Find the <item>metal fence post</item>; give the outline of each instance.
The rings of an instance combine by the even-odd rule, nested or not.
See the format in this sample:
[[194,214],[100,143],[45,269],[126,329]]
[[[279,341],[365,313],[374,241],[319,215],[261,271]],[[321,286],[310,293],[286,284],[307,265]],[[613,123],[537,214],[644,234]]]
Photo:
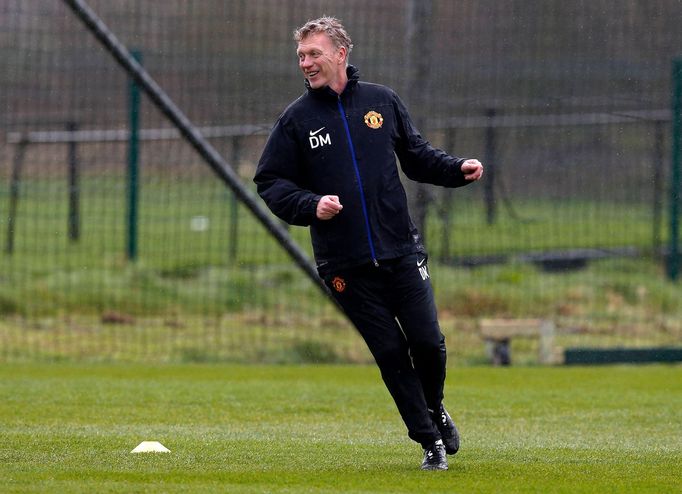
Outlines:
[[[439,209],[439,215],[442,222],[441,229],[441,259],[444,261],[450,261],[452,257],[451,253],[450,236],[452,228],[452,213],[454,196],[453,189],[449,188],[442,188],[441,193],[441,205]],[[445,132],[445,138],[444,147],[446,152],[454,154],[456,139],[456,128],[448,128]]]
[[494,224],[496,219],[495,176],[496,163],[495,134],[495,122],[496,110],[490,107],[486,112],[488,123],[485,134],[485,155],[486,179],[484,182],[484,190],[486,209],[486,220],[488,225]]
[[[239,201],[235,194],[231,194],[230,209],[230,222],[229,249],[230,261],[236,264],[238,253],[239,210]],[[234,136],[232,139],[232,167],[237,175],[239,171],[239,162],[241,158],[241,140],[240,136]]]
[[682,58],[673,60],[672,81],[672,148],[671,171],[670,202],[670,243],[668,257],[668,277],[672,280],[677,280],[680,268],[679,231],[680,195],[680,182],[682,178],[681,168],[682,164]]
[[654,169],[653,182],[652,229],[652,251],[655,258],[661,256],[662,238],[662,220],[663,216],[664,192],[664,124],[662,120],[654,120],[654,142],[652,160],[652,164]]
[[14,156],[10,186],[10,197],[7,228],[6,253],[11,256],[14,252],[16,226],[21,180],[21,172],[26,149],[28,142],[22,139],[17,145]]
[[[127,228],[126,251],[128,260],[134,260],[137,258],[138,246],[138,212],[139,190],[139,136],[140,102],[140,89],[134,78],[129,78],[129,96],[128,100],[129,118],[128,166],[127,171]],[[131,54],[134,59],[141,63],[141,53],[137,50],[131,50]]]
[[[79,240],[80,236],[80,172],[78,158],[78,146],[75,137],[68,142],[69,191],[68,234],[70,241],[74,242]],[[78,123],[71,121],[66,124],[67,131],[71,133],[75,132],[78,128]]]

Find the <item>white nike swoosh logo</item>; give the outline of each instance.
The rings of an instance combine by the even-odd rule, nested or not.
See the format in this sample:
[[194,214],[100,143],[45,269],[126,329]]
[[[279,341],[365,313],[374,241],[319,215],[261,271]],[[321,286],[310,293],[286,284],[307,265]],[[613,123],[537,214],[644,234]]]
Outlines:
[[310,136],[314,136],[320,132],[324,129],[326,128],[324,127],[321,128],[316,131],[310,131]]
[[425,259],[424,259],[420,261],[417,261],[417,267],[421,267],[422,265],[425,261]]

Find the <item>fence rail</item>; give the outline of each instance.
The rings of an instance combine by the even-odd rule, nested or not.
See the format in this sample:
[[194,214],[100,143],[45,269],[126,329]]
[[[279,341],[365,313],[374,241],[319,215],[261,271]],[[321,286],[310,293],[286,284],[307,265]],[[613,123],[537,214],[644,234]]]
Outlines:
[[[453,117],[427,121],[427,129],[435,130],[452,129],[505,128],[598,125],[607,125],[645,121],[654,122],[671,122],[673,113],[668,108],[659,110],[621,111],[590,113],[542,114],[536,115],[508,115]],[[22,132],[10,132],[6,134],[6,142],[10,144],[29,143],[111,142],[128,142],[131,132],[127,129],[89,129],[85,130],[44,131],[34,130]],[[244,137],[256,135],[269,135],[271,123],[256,124],[197,127],[197,131],[206,138],[237,137]],[[139,136],[140,140],[171,140],[180,138],[181,134],[176,128],[169,127],[165,128],[140,129]]]

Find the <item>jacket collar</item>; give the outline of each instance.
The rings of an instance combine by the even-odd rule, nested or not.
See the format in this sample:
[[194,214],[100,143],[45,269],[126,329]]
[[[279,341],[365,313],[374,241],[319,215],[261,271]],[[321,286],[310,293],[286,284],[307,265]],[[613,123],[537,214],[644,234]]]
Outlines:
[[[352,91],[358,83],[359,77],[359,71],[354,65],[349,65],[346,70],[348,81],[342,93],[342,94],[346,94]],[[336,99],[339,95],[328,86],[316,89],[311,88],[307,78],[305,81],[305,85],[308,92],[315,97],[330,98]]]

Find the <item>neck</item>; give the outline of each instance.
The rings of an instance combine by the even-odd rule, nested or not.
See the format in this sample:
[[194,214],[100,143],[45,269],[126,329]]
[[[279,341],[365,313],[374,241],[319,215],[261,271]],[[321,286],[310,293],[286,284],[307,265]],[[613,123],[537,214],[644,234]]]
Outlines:
[[345,67],[342,72],[336,80],[332,82],[329,86],[333,91],[340,95],[344,90],[348,82],[348,78]]

